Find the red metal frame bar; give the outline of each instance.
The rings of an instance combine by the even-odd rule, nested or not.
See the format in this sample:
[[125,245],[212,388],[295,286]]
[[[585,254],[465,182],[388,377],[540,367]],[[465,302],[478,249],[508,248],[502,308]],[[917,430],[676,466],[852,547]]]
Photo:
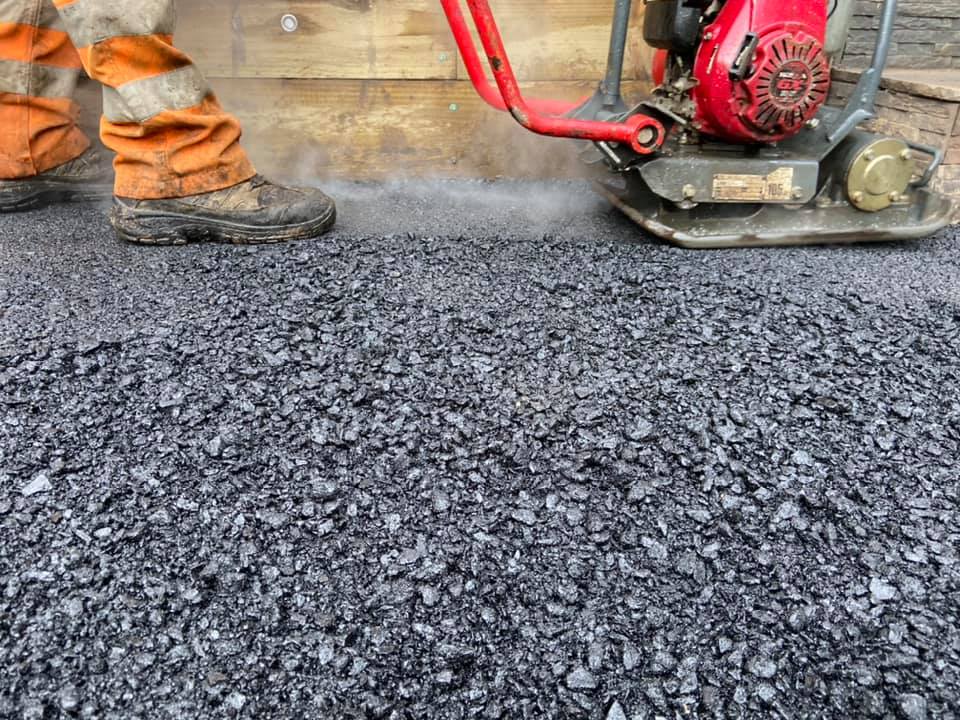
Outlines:
[[500,32],[487,0],[466,0],[499,89],[499,98],[488,83],[458,0],[440,0],[445,12],[472,82],[482,98],[498,110],[507,110],[523,126],[536,133],[549,136],[574,138],[593,141],[624,143],[640,154],[648,154],[656,150],[663,142],[666,132],[662,124],[654,118],[635,114],[624,123],[583,120],[555,116],[567,112],[578,106],[552,101],[528,101],[522,95],[504,46]]
[[[507,106],[497,89],[492,86],[487,79],[479,56],[477,52],[468,26],[461,10],[460,0],[440,0],[471,81],[475,89],[482,99],[498,111],[508,111]],[[564,115],[579,106],[583,101],[572,103],[565,101],[532,99],[527,101],[540,112],[552,115]]]

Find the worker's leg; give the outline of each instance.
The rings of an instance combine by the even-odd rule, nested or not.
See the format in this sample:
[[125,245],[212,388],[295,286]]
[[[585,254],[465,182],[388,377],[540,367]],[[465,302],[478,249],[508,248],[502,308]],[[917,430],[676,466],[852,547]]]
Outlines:
[[122,239],[146,243],[182,243],[203,238],[240,242],[264,242],[316,236],[334,224],[335,203],[318,190],[287,188],[258,177],[239,144],[240,129],[236,120],[224,111],[189,58],[173,47],[174,0],[55,0],[60,20],[52,12],[48,0],[0,0],[0,212],[26,209],[42,202],[98,195],[95,155],[76,126],[76,109],[68,98],[75,84],[78,58],[58,23],[62,23],[79,52],[79,58],[89,75],[104,84],[104,116],[100,125],[103,142],[117,153],[113,223]]
[[105,145],[116,152],[116,195],[136,199],[183,197],[229,187],[253,177],[255,171],[239,144],[240,127],[235,118],[223,110],[194,63],[171,43],[175,22],[174,0],[54,0],[88,74],[104,85],[104,112],[100,134]]
[[0,0],[0,180],[32,177],[75,159],[87,149],[89,142],[77,126],[78,108],[71,99],[80,67],[80,61],[50,0]]

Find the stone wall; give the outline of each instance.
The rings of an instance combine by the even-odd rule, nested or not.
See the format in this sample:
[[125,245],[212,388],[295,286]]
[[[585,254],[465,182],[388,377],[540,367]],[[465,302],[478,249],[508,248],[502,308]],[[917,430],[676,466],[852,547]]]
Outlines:
[[[911,68],[960,68],[960,0],[900,0],[898,20],[889,62],[890,67]],[[857,7],[842,65],[849,68],[865,67],[869,62],[873,50],[875,34],[882,4],[879,0],[858,0]]]

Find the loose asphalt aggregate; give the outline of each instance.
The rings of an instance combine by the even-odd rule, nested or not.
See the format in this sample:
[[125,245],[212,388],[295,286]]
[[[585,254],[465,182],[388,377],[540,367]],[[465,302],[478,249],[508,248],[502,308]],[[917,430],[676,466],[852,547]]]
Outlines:
[[0,220],[0,718],[577,718],[605,720],[668,718],[960,718],[960,231],[903,244],[694,252],[653,241],[577,183],[409,183],[339,186],[339,229],[323,239],[271,247],[142,248],[118,243],[97,205],[62,206]]

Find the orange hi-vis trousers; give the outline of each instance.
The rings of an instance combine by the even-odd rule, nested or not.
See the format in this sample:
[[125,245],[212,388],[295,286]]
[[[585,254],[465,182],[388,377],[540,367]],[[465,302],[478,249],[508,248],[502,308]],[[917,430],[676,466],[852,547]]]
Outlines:
[[103,143],[115,153],[116,195],[138,199],[180,197],[221,189],[249,179],[256,172],[239,144],[240,126],[236,119],[224,111],[191,59],[173,46],[176,0],[0,0],[0,179],[29,178],[73,159],[85,151],[90,143],[77,126],[78,108],[71,98],[81,67],[103,86],[103,114],[100,131]]

